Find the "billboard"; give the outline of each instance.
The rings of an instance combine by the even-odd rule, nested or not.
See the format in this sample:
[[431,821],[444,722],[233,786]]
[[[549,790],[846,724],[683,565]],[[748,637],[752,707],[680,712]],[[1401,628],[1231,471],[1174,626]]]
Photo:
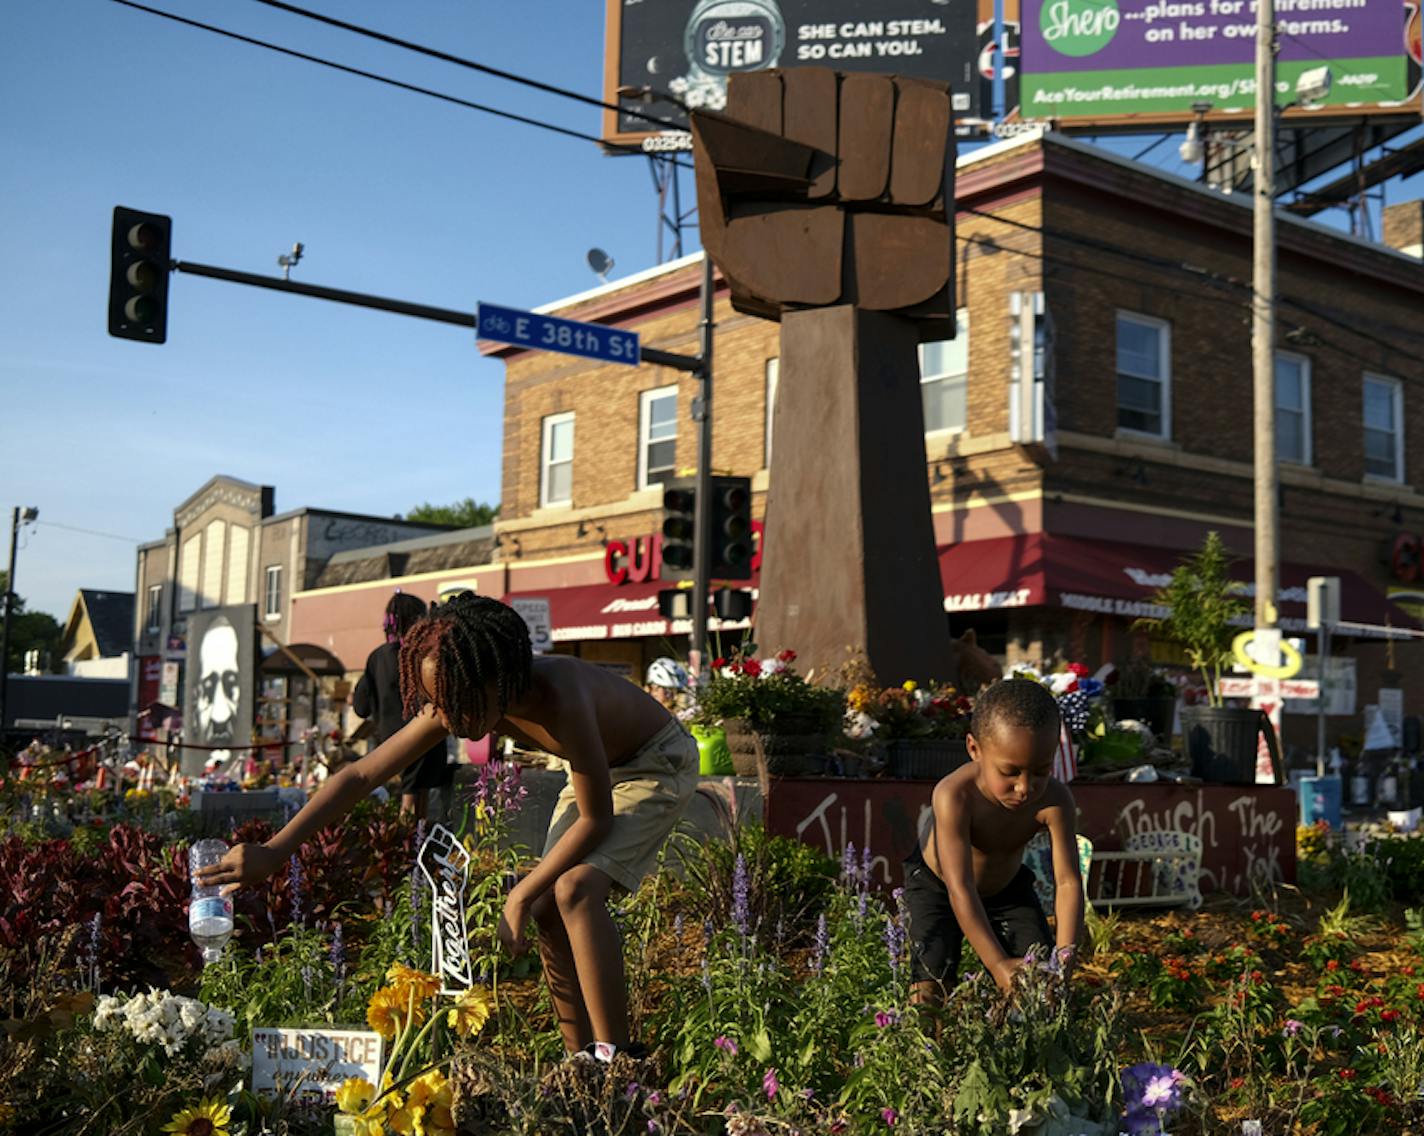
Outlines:
[[194,612],[188,619],[188,644],[182,770],[189,775],[199,773],[212,756],[225,762],[251,742],[255,692],[255,605],[247,604]]
[[[734,73],[779,67],[822,66],[842,71],[867,71],[929,78],[950,82],[956,120],[965,125],[990,116],[976,68],[981,52],[981,20],[974,2],[940,0],[607,0],[605,79],[605,102],[619,104],[623,111],[604,111],[603,140],[652,152],[691,149],[685,114],[674,103],[656,98],[658,92],[669,94],[691,109],[721,110],[725,104],[727,79]],[[620,88],[651,89],[653,102],[646,104],[618,96]],[[670,123],[671,129],[640,119],[630,109]]]
[[[1254,108],[1255,10],[1252,0],[1022,0],[1021,114],[1024,119],[1061,119],[1065,127],[1183,122],[1194,117],[1193,104],[1211,103],[1210,117],[1250,116]],[[1417,53],[1418,0],[1297,0],[1276,0],[1278,103],[1288,103],[1300,73],[1328,65],[1333,79],[1331,91],[1316,107],[1292,110],[1292,117],[1323,119],[1365,113],[1418,114],[1417,93],[1410,97],[1418,75],[1409,58],[1409,38],[1412,33]]]

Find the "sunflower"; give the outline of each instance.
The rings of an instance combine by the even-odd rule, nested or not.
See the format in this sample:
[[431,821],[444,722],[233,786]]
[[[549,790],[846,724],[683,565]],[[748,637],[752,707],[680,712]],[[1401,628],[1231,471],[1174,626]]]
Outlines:
[[228,1105],[217,1098],[205,1098],[194,1108],[180,1110],[161,1131],[179,1136],[227,1136],[232,1112]]
[[403,998],[409,989],[414,989],[417,1002],[423,1001],[433,997],[439,992],[440,980],[435,976],[409,967],[397,961],[389,969],[386,976],[388,981],[392,986],[401,990]]
[[389,1042],[407,1025],[407,1015],[413,1013],[413,1022],[417,1025],[424,1023],[426,1014],[424,1006],[418,998],[412,1005],[408,987],[391,986],[377,990],[368,1004],[367,1019],[369,1026]]
[[455,1007],[447,1012],[447,1026],[461,1036],[472,1037],[480,1031],[490,1016],[493,1008],[493,998],[487,990],[479,987],[473,987],[460,995],[456,1002]]
[[376,1091],[373,1084],[363,1078],[349,1078],[342,1083],[335,1095],[336,1104],[341,1111],[348,1114],[361,1114],[369,1108]]

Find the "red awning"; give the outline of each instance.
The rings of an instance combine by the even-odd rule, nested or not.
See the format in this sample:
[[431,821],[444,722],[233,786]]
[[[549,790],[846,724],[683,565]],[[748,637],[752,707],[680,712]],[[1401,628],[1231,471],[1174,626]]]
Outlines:
[[[939,556],[947,611],[954,613],[1043,605],[1129,617],[1154,616],[1164,613],[1150,599],[1189,552],[1043,533],[1034,533],[942,547]],[[1283,631],[1305,631],[1306,587],[1309,576],[1338,576],[1341,580],[1341,617],[1345,622],[1415,628],[1416,622],[1359,574],[1347,570],[1287,563],[1281,566],[1281,585],[1277,600]],[[1244,585],[1243,597],[1253,595],[1253,562],[1245,558],[1232,564],[1232,575]]]
[[[546,598],[550,603],[551,638],[556,642],[632,638],[691,634],[691,620],[665,620],[658,610],[658,592],[673,585],[658,580],[638,583],[586,585],[516,593],[504,596],[504,602],[526,598]],[[722,621],[713,616],[709,621],[709,630],[732,630],[749,627],[749,621]]]

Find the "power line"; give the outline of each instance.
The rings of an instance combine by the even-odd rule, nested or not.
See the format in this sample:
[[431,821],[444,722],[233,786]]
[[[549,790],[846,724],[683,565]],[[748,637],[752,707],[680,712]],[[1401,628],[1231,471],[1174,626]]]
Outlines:
[[[334,70],[364,78],[504,119],[539,128],[571,138],[630,153],[643,153],[638,147],[605,142],[599,137],[461,98],[316,56],[148,6],[133,0],[112,0],[118,4],[201,30]],[[652,155],[662,160],[674,160],[664,155]]]
[[589,105],[633,117],[669,130],[682,131],[682,126],[617,104],[612,104],[567,88],[560,87],[409,41],[287,3],[283,0],[253,0],[257,3],[437,59]]
[[35,520],[34,524],[92,536],[96,536],[134,544],[142,543],[140,540],[120,535],[68,525],[56,522]]

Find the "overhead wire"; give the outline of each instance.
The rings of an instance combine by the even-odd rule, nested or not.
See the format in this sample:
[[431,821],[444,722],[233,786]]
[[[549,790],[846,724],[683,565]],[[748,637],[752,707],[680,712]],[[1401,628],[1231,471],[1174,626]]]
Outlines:
[[[538,128],[578,140],[590,142],[612,150],[633,154],[643,154],[639,147],[605,141],[597,136],[465,99],[360,68],[355,67],[199,21],[131,0],[112,0],[117,4],[220,36],[344,73],[353,75],[510,121]],[[663,160],[676,161],[671,155],[648,155]],[[685,169],[691,168],[682,163],[674,163]]]

